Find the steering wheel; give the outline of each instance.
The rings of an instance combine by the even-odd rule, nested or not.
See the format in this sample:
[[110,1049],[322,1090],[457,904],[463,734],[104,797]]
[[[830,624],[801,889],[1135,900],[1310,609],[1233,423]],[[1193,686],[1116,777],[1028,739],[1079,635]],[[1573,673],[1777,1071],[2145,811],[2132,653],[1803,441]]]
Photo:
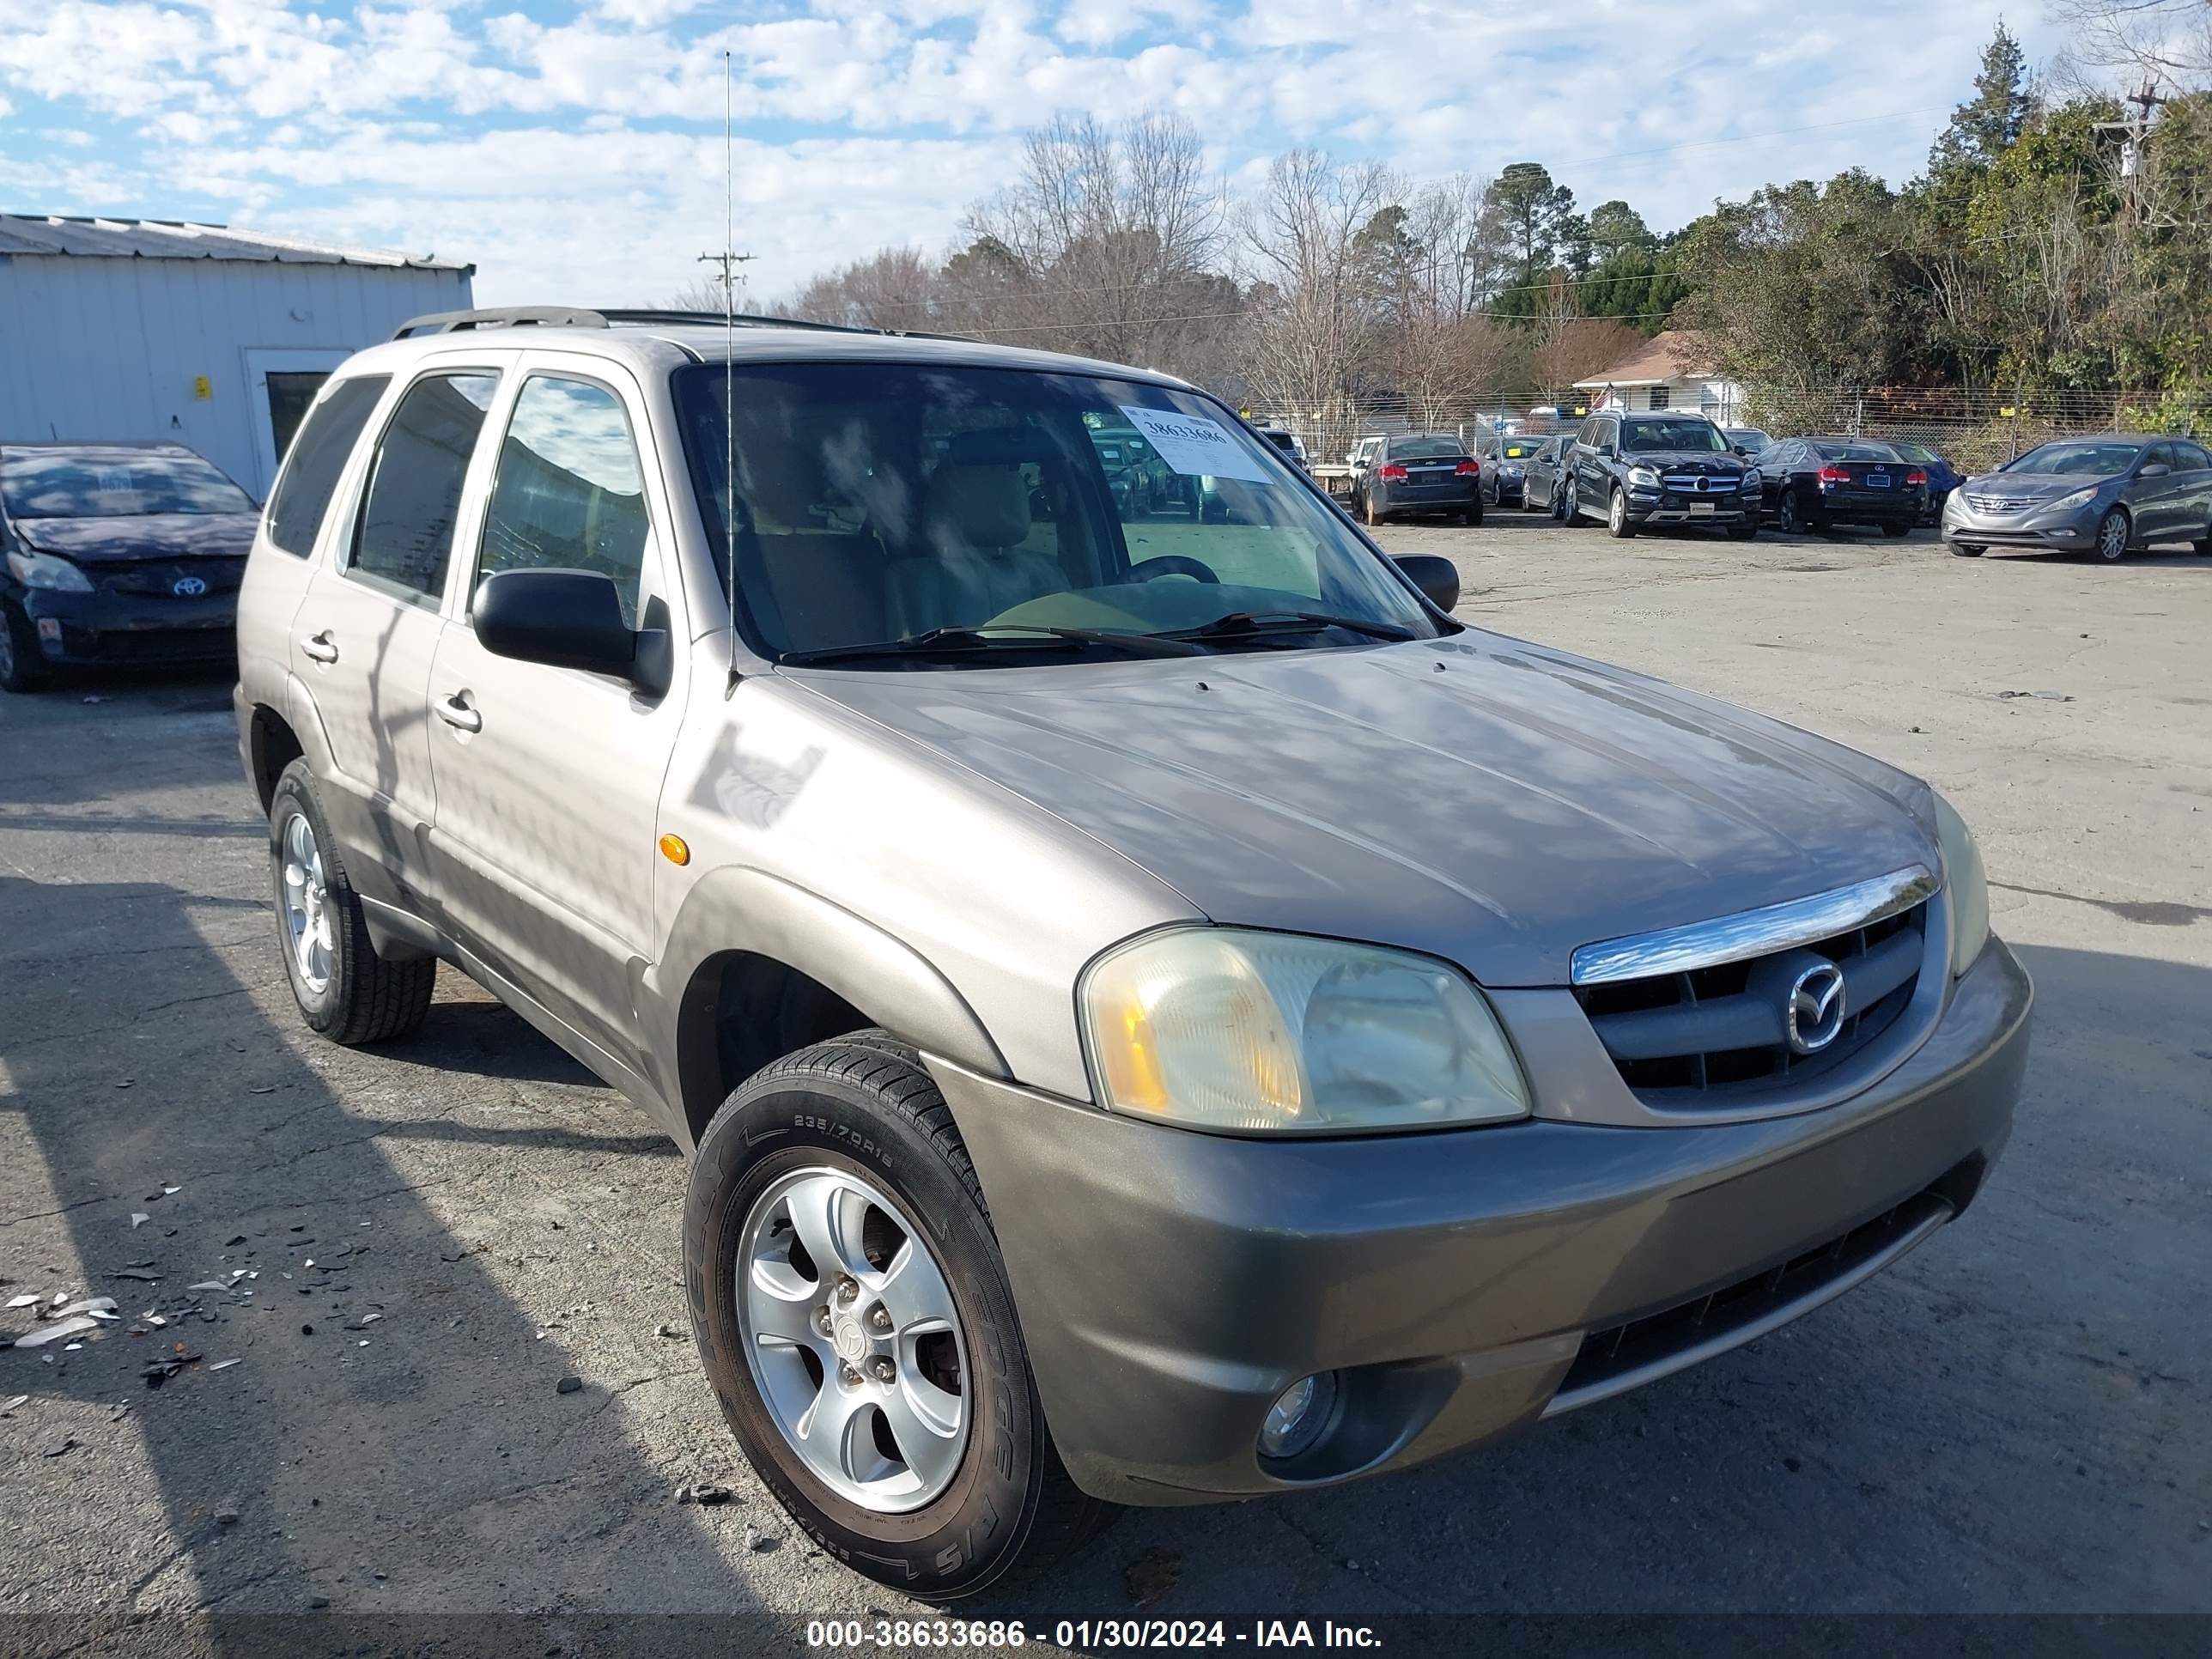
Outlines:
[[1218,585],[1220,578],[1212,568],[1194,558],[1171,554],[1149,557],[1129,567],[1127,575],[1133,580],[1148,581],[1157,577],[1178,574],[1190,577],[1202,583]]

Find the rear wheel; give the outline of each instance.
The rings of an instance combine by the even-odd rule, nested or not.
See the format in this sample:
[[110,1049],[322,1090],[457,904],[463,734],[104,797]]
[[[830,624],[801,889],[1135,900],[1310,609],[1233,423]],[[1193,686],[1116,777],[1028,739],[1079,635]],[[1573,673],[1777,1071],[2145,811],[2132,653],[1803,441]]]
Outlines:
[[1754,521],[1725,526],[1729,539],[1741,541],[1748,541],[1756,538],[1759,526]]
[[1379,526],[1382,521],[1370,495],[1363,504],[1363,508],[1365,522],[1370,528]]
[[2099,523],[2094,546],[2094,555],[2100,562],[2110,563],[2122,561],[2128,553],[2131,528],[2127,514],[2117,507],[2107,511]]
[[1777,527],[1783,533],[1795,535],[1805,533],[1806,526],[1804,518],[1793,486],[1785,483],[1778,495]]
[[1892,538],[1902,538],[1907,534],[1911,526],[1902,523],[1884,522],[1881,526],[1884,535]]
[[25,693],[41,689],[47,678],[47,671],[39,653],[34,632],[25,613],[12,601],[0,598],[0,690],[11,693]]
[[1607,527],[1608,535],[1616,539],[1632,538],[1636,533],[1636,527],[1629,516],[1626,493],[1617,486],[1612,489],[1609,496]]
[[1064,1470],[1047,1431],[985,1200],[948,1108],[912,1048],[873,1031],[818,1044],[771,1064],[734,1091],[703,1134],[690,1179],[685,1215],[686,1285],[704,1367],[739,1444],[777,1500],[827,1551],[860,1571],[925,1601],[949,1601],[980,1592],[1019,1566],[1042,1565],[1087,1542],[1119,1511],[1080,1492]]
[[1474,503],[1464,510],[1460,516],[1462,525],[1471,527],[1480,526],[1484,519],[1484,507],[1479,497]]
[[304,760],[295,760],[283,771],[272,794],[270,813],[270,851],[276,925],[289,983],[303,1018],[309,1027],[337,1043],[350,1046],[401,1036],[422,1024],[431,1000],[437,965],[434,958],[389,961],[379,957],[369,938],[361,903],[348,878],[312,789],[312,775]]

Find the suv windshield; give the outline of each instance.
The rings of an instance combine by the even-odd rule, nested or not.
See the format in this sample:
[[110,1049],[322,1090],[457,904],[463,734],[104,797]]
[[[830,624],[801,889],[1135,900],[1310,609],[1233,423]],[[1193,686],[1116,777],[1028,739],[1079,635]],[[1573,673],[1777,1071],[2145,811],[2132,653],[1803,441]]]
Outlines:
[[1388,447],[1388,458],[1392,460],[1445,459],[1458,459],[1467,453],[1457,439],[1448,436],[1421,436],[1391,440]]
[[1720,432],[1711,422],[1698,417],[1666,420],[1634,420],[1623,422],[1621,447],[1625,453],[1644,453],[1666,452],[1724,452],[1728,447]]
[[[1231,626],[1187,649],[1371,644],[1376,637],[1433,637],[1441,630],[1415,594],[1306,483],[1273,445],[1254,437],[1203,397],[1172,388],[1102,377],[1008,369],[823,362],[740,366],[732,377],[737,419],[729,431],[721,365],[679,369],[674,384],[680,427],[712,544],[735,562],[740,624],[757,651],[780,659],[879,645],[916,648],[854,657],[855,665],[965,665],[1084,651],[1116,638],[1183,636],[1231,617]],[[734,453],[734,544],[725,541],[726,454]]]
[[0,453],[0,501],[14,518],[108,518],[179,514],[250,514],[256,509],[242,489],[198,455],[117,447],[88,447],[81,449],[19,450]]
[[2109,476],[2123,473],[2133,465],[2142,450],[2139,445],[2123,442],[2058,442],[2045,445],[2027,453],[2001,470],[2014,474]]

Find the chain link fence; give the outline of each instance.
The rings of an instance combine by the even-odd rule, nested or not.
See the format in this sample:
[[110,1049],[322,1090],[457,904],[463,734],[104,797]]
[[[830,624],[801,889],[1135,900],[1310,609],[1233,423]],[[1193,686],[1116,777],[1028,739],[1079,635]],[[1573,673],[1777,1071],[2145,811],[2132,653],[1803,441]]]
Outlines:
[[[2212,433],[2212,394],[2197,403],[2138,392],[2074,390],[2051,392],[1948,388],[1748,390],[1739,405],[1705,411],[1779,437],[1832,434],[1923,444],[1939,452],[1963,473],[1986,471],[2052,438],[2111,431],[2175,431],[2203,439]],[[1418,403],[1401,398],[1344,398],[1313,405],[1255,402],[1249,413],[1255,424],[1284,427],[1297,435],[1315,465],[1339,464],[1361,437],[1415,431],[1455,432],[1468,445],[1483,434],[1506,429],[1537,434],[1573,429],[1594,405],[1581,393],[1560,401],[1526,388]]]

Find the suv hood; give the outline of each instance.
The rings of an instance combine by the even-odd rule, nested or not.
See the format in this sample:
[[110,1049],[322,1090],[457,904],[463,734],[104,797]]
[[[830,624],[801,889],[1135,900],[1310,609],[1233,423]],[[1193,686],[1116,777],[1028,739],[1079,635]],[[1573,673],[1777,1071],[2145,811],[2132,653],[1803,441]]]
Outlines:
[[141,561],[243,556],[250,551],[258,521],[255,514],[130,515],[113,518],[29,518],[13,520],[15,533],[31,548],[89,565]]
[[1743,471],[1750,463],[1733,454],[1701,450],[1625,453],[1619,458],[1623,467],[1647,466],[1692,473],[1717,473],[1733,475]]
[[1401,646],[1243,654],[1064,668],[805,675],[809,688],[1057,815],[1152,873],[1214,921],[1395,944],[1455,960],[1490,986],[1564,985],[1576,945],[1806,896],[1916,863],[1938,868],[1925,786],[1856,753],[1770,720],[1632,673],[1496,636],[1474,633]]

